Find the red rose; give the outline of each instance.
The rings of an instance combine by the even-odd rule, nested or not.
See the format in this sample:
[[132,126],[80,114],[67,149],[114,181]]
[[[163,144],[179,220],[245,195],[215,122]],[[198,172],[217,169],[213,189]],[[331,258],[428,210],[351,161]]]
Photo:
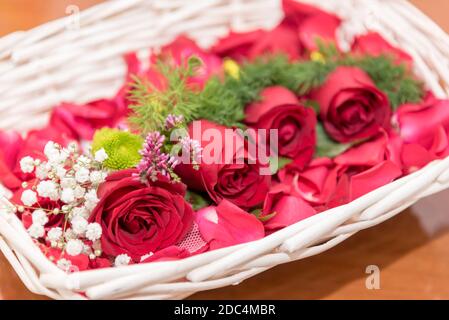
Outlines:
[[261,55],[269,53],[282,53],[288,55],[290,59],[297,59],[300,57],[302,50],[296,30],[285,26],[281,25],[270,31],[260,30],[242,33],[236,33],[232,32],[226,37],[220,40],[211,50],[218,55],[222,57],[229,57],[236,60],[241,61],[245,59],[253,59]]
[[370,55],[374,56],[389,55],[393,57],[398,64],[403,63],[411,67],[413,63],[413,60],[411,56],[403,51],[393,46],[388,42],[378,33],[374,32],[369,33],[356,37],[352,45],[352,51],[355,53],[359,53],[363,55]]
[[183,238],[192,226],[194,212],[191,207],[184,199],[185,187],[181,184],[160,181],[146,185],[140,182],[139,178],[135,176],[136,169],[113,172],[100,187],[98,193],[100,201],[93,211],[89,220],[101,224],[103,231],[101,241],[103,250],[107,255],[116,256],[126,252],[134,261],[139,262],[142,256],[155,252],[174,245]]
[[263,213],[262,217],[275,214],[265,222],[264,225],[267,232],[273,232],[288,226],[305,219],[317,213],[318,212],[304,200],[292,192],[292,185],[278,184],[270,190],[264,202]]
[[[238,206],[245,209],[251,208],[262,203],[271,183],[271,175],[260,175],[262,169],[268,170],[268,163],[263,163],[248,153],[247,145],[244,141],[243,137],[234,130],[228,130],[231,134],[227,137],[225,131],[226,127],[204,120],[193,123],[189,127],[189,133],[191,138],[198,140],[203,148],[203,158],[199,170],[195,170],[192,165],[186,164],[181,164],[176,167],[177,172],[185,183],[191,188],[200,191],[206,191],[215,203],[220,203],[222,199],[226,199]],[[219,135],[207,137],[204,133],[207,132]],[[194,132],[195,125],[200,126],[200,132]]]
[[371,137],[378,133],[381,128],[388,128],[390,125],[391,110],[387,96],[377,88],[367,74],[360,69],[353,67],[338,67],[335,71],[330,74],[324,84],[312,93],[312,99],[316,100],[320,107],[320,117],[328,134],[335,140],[342,143],[355,141]]
[[259,129],[278,129],[278,152],[280,156],[287,157],[295,160],[300,166],[304,166],[311,160],[315,150],[316,140],[316,135],[315,131],[316,125],[316,116],[314,111],[310,108],[300,105],[298,100],[294,94],[288,90],[282,87],[277,86],[267,88],[262,91],[261,96],[262,100],[249,105],[246,109],[246,113],[245,122],[252,127]]

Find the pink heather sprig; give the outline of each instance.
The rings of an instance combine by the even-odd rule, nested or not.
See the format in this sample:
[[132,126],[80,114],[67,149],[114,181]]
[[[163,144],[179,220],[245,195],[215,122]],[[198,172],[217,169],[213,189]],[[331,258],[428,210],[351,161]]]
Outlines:
[[175,174],[173,170],[178,163],[176,158],[162,151],[166,137],[157,131],[148,134],[145,140],[145,142],[141,151],[142,159],[137,168],[139,170],[142,181],[146,182],[148,178],[155,182],[159,174],[173,180],[179,180],[179,177]]
[[166,119],[165,122],[165,128],[166,130],[170,130],[178,126],[184,122],[184,117],[181,115],[177,115],[169,114]]
[[199,169],[199,165],[202,155],[202,148],[199,142],[188,137],[184,137],[179,140],[181,145],[183,152],[189,155],[190,155],[190,159],[194,169],[198,170]]

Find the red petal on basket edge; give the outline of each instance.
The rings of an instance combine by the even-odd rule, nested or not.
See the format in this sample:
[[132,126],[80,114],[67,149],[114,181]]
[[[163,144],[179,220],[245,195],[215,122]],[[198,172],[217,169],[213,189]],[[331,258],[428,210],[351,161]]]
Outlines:
[[50,121],[50,125],[65,132],[69,132],[76,140],[91,140],[96,129],[104,127],[114,127],[120,119],[126,115],[127,110],[123,108],[114,100],[105,99],[101,99],[85,104],[80,104],[64,103],[54,109]]
[[378,188],[391,182],[402,175],[402,170],[396,165],[392,161],[387,160],[382,162],[378,164],[372,168],[361,173],[355,175],[351,177],[350,182],[350,187],[351,201]]
[[339,18],[334,15],[329,14],[325,13],[319,13],[321,14],[314,15],[305,19],[303,23],[299,26],[298,31],[301,42],[304,47],[311,51],[318,49],[317,44],[317,39],[319,39],[325,43],[333,43],[337,45],[336,36],[336,32],[341,22]]
[[387,55],[391,55],[395,58],[397,63],[404,63],[410,67],[412,66],[413,60],[411,56],[398,48],[393,46],[382,37],[379,33],[375,32],[371,32],[357,37],[356,37],[352,45],[352,51],[356,53],[373,55],[374,56]]
[[189,251],[185,249],[177,247],[178,246],[171,246],[158,251],[152,255],[145,259],[140,262],[144,263],[160,261],[168,261],[182,259],[190,256],[191,255]]
[[263,210],[264,215],[276,214],[274,216],[264,223],[265,229],[269,232],[273,232],[305,219],[316,214],[318,212],[305,201],[299,197],[292,194],[291,192],[291,186],[280,184],[271,189],[266,198]]
[[196,221],[203,239],[208,242],[211,250],[217,249],[238,244],[256,240],[264,237],[265,234],[263,225],[255,216],[244,211],[227,200],[222,200],[219,205],[215,207],[211,206],[200,210],[196,213]]

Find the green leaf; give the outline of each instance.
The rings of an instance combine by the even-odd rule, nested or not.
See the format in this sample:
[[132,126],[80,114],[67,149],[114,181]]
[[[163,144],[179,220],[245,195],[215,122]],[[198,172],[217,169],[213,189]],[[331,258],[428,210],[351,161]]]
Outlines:
[[[245,108],[249,103],[259,100],[261,91],[265,88],[271,86],[281,86],[286,88],[300,96],[305,96],[313,90],[323,84],[330,73],[340,66],[351,66],[360,68],[368,74],[378,88],[388,96],[393,109],[404,103],[414,103],[420,101],[424,94],[424,87],[411,73],[407,66],[397,64],[393,58],[386,56],[356,56],[339,52],[334,45],[318,41],[320,53],[324,56],[324,61],[290,61],[285,55],[279,54],[260,57],[252,61],[244,62],[240,67],[238,79],[228,74],[223,78],[213,77],[206,82],[202,90],[192,87],[188,82],[188,78],[195,75],[202,63],[201,59],[194,56],[189,58],[187,62],[175,67],[171,64],[161,59],[157,64],[158,70],[167,80],[167,90],[160,91],[147,81],[135,78],[130,98],[134,101],[130,108],[135,112],[129,121],[144,133],[160,129],[168,113],[183,115],[187,124],[193,120],[204,119],[229,127],[235,127],[244,128]],[[315,110],[317,105],[312,105]]]
[[275,174],[280,170],[293,161],[292,159],[285,157],[279,157],[271,156],[269,162],[270,167],[270,171],[273,175]]
[[353,145],[349,144],[342,144],[335,141],[330,138],[325,131],[321,123],[318,123],[316,129],[317,136],[317,140],[316,157],[327,157],[332,158],[342,153],[348,149]]
[[264,215],[261,209],[256,209],[251,212],[259,221],[264,222],[266,222],[273,218],[277,213],[278,212],[274,212],[270,214]]
[[304,102],[304,106],[309,107],[313,109],[317,115],[320,113],[320,106],[318,102],[313,100],[307,100]]
[[198,193],[191,191],[192,190],[187,190],[185,197],[186,201],[190,203],[191,204],[193,209],[196,211],[210,205],[210,201],[209,201],[204,197]]

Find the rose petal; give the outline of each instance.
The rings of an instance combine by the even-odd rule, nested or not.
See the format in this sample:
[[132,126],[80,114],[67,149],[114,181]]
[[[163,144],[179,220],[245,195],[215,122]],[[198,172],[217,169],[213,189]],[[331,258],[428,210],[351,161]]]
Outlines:
[[244,211],[227,200],[223,200],[217,207],[209,207],[199,210],[196,214],[196,221],[202,236],[205,241],[209,242],[211,250],[217,249],[256,240],[264,237],[264,228],[262,223],[254,216]]
[[370,169],[363,172],[355,175],[351,177],[350,181],[350,185],[351,199],[353,200],[378,188],[382,186],[391,182],[402,175],[402,170],[396,166],[393,162],[388,160],[382,162],[375,166]]

